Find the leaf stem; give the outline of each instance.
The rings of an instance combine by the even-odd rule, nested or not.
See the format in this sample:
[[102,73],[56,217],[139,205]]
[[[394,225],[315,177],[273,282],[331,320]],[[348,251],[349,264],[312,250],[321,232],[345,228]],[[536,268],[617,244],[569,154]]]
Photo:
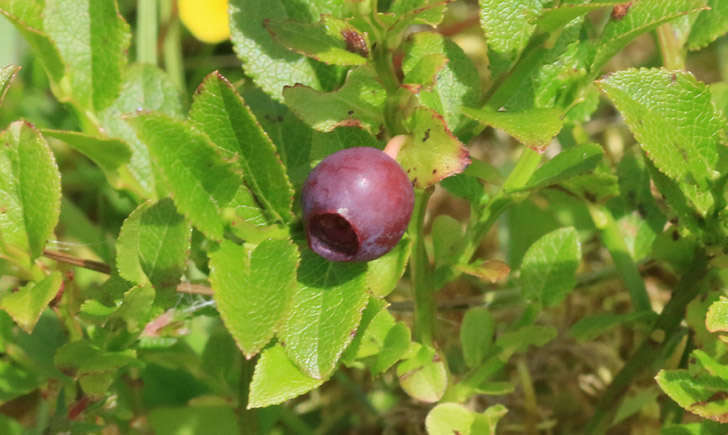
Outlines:
[[157,0],[137,0],[137,36],[136,40],[137,60],[140,63],[157,64],[157,34],[158,30],[157,13]]
[[172,0],[162,0],[160,13],[164,27],[162,45],[164,65],[165,69],[177,87],[181,90],[186,90],[184,65],[183,61],[181,42],[181,25],[176,7],[176,3]]
[[666,68],[670,70],[685,70],[685,54],[682,43],[676,35],[674,27],[669,22],[658,27],[656,31],[663,63]]
[[[585,432],[591,434],[604,434],[610,426],[626,392],[632,384],[634,379],[646,370],[651,370],[655,363],[663,354],[659,351],[664,343],[669,343],[671,339],[679,330],[679,326],[684,317],[686,305],[701,293],[700,281],[708,274],[708,256],[700,249],[695,255],[688,271],[681,279],[673,293],[672,297],[652,327],[650,333],[637,350],[616,376],[601,398]],[[664,332],[664,338],[658,343],[653,337],[653,333],[660,330]]]
[[416,339],[425,345],[431,346],[433,342],[433,336],[435,316],[434,290],[431,277],[432,273],[430,261],[425,248],[424,231],[424,223],[428,200],[432,193],[432,189],[416,191],[414,208],[408,231],[410,237],[413,242],[413,249],[410,261],[410,272],[414,291],[415,309],[414,329]]

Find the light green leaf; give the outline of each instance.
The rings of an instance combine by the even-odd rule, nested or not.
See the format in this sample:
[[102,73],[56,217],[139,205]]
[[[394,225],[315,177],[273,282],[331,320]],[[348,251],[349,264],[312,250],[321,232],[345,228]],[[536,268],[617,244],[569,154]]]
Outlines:
[[240,175],[234,171],[229,163],[224,162],[207,136],[186,124],[161,114],[150,113],[131,118],[128,121],[136,130],[141,140],[148,145],[151,154],[164,174],[178,210],[184,214],[199,230],[212,239],[218,240],[222,238],[223,226],[222,209],[230,203],[242,182]]
[[451,265],[457,261],[457,254],[464,244],[463,235],[463,224],[459,221],[446,214],[436,216],[432,223],[432,248],[434,261],[436,266]]
[[721,299],[713,303],[708,310],[705,321],[708,331],[713,332],[728,332],[728,298],[722,297]]
[[537,22],[538,28],[537,33],[550,33],[564,26],[578,17],[583,16],[593,11],[625,3],[624,0],[620,0],[602,1],[598,0],[594,3],[576,4],[562,4],[557,7],[546,8],[541,13]]
[[44,14],[44,29],[55,43],[67,66],[66,73],[69,77],[72,100],[83,108],[99,111],[110,105],[118,95],[121,88],[122,71],[126,63],[126,55],[131,37],[129,26],[119,13],[116,1],[72,0],[46,0]]
[[536,28],[535,21],[542,9],[542,0],[480,0],[480,25],[486,37],[492,77],[501,76],[518,58],[530,39]]
[[406,270],[411,251],[411,240],[405,236],[393,249],[381,257],[368,262],[366,276],[366,288],[368,292],[377,297],[383,298],[393,291]]
[[319,23],[311,24],[288,20],[281,20],[273,19],[265,21],[265,26],[275,40],[284,46],[298,53],[328,64],[339,65],[361,65],[366,63],[369,52],[369,44],[367,35],[361,33],[345,21],[324,14]]
[[340,126],[358,126],[375,135],[384,128],[383,110],[386,99],[386,93],[369,66],[355,68],[350,71],[343,86],[335,91],[327,93],[297,84],[286,88],[283,92],[285,102],[302,120],[315,129],[324,132],[329,132]]
[[723,380],[728,381],[728,366],[719,361],[708,354],[704,350],[696,349],[691,354],[689,370],[693,375],[699,375],[704,372],[706,372],[713,376],[719,377]]
[[405,392],[412,397],[421,401],[431,403],[438,401],[443,395],[447,386],[448,380],[447,370],[441,356],[433,349],[428,347],[422,346],[418,352],[412,357],[402,362],[398,365],[396,370],[400,385]]
[[708,0],[709,10],[703,10],[698,16],[693,26],[687,42],[687,48],[690,50],[698,50],[706,46],[721,36],[728,32],[728,3],[723,0]]
[[417,187],[424,188],[432,185],[449,176],[463,172],[470,162],[469,152],[463,145],[450,131],[446,126],[441,116],[427,107],[420,106],[415,109],[408,122],[408,130],[410,134],[397,156],[397,160]]
[[301,372],[287,356],[283,346],[277,344],[264,350],[256,366],[250,386],[248,409],[264,407],[281,403],[306,393],[320,386],[325,380],[312,378]]
[[170,78],[158,68],[147,64],[135,64],[125,70],[120,93],[117,99],[107,108],[98,114],[99,119],[108,136],[120,139],[129,144],[132,151],[131,161],[128,165],[129,177],[125,180],[131,189],[139,192],[143,198],[155,198],[158,191],[163,193],[159,196],[166,196],[166,192],[161,187],[163,180],[157,178],[161,177],[153,166],[147,145],[140,141],[135,131],[125,120],[125,115],[145,111],[156,111],[174,118],[182,118],[183,98],[181,91],[175,86]]
[[196,405],[172,408],[168,407],[163,407],[152,409],[147,416],[151,428],[156,435],[164,435],[201,434],[209,432],[212,427],[216,433],[223,434],[241,433],[238,423],[238,419],[234,409],[229,406]]
[[580,264],[581,258],[581,249],[577,231],[571,227],[556,230],[546,234],[529,247],[524,256],[521,267],[521,284],[524,297],[531,301],[540,303],[546,306],[553,306],[559,304],[574,287],[576,283],[575,274]]
[[657,315],[653,311],[648,310],[644,311],[639,311],[623,314],[600,314],[588,316],[581,319],[569,329],[569,334],[578,340],[583,341],[590,341],[618,326],[635,322],[641,322],[650,323],[656,319]]
[[[404,47],[405,55],[402,64],[402,70],[405,75],[405,85],[411,80],[421,80],[427,86],[430,75],[435,81],[433,89],[424,89],[419,92],[418,97],[420,102],[441,115],[444,119],[449,130],[464,142],[469,141],[473,133],[473,122],[463,115],[463,107],[480,105],[480,78],[476,67],[459,46],[452,41],[435,32],[418,32],[411,36],[408,44]],[[445,61],[444,67],[439,66]]]
[[535,108],[520,112],[500,112],[487,107],[482,109],[463,108],[463,113],[468,116],[485,125],[500,129],[511,135],[525,145],[534,148],[544,149],[559,132],[563,125],[563,113],[559,108],[545,109]]
[[557,330],[552,326],[529,325],[516,330],[504,333],[498,336],[496,340],[496,345],[502,350],[498,358],[502,361],[507,361],[514,353],[523,352],[527,350],[529,346],[535,346],[539,347],[544,345],[554,339],[557,334]]
[[99,166],[104,172],[112,186],[119,188],[118,171],[121,167],[130,161],[132,154],[130,147],[123,141],[116,139],[97,138],[80,132],[44,129],[42,132],[44,136],[51,137],[63,141],[72,148],[86,156]]
[[507,413],[508,411],[504,405],[497,404],[489,407],[482,413],[476,414],[475,419],[471,427],[472,434],[496,435],[497,433],[496,429],[499,422]]
[[377,354],[376,361],[372,368],[372,373],[377,374],[384,372],[397,362],[406,353],[410,346],[411,340],[411,333],[409,328],[404,322],[399,322],[391,328],[387,334],[383,343],[381,351]]
[[301,263],[298,270],[298,286],[293,295],[292,308],[286,315],[278,336],[289,356],[303,372],[317,379],[326,379],[334,369],[342,353],[355,334],[368,298],[366,294],[366,263],[339,263],[327,261],[307,249],[302,252]]
[[506,408],[500,404],[491,406],[482,413],[477,413],[457,403],[441,403],[432,409],[426,417],[425,424],[428,435],[450,435],[454,434],[467,435],[495,435],[497,423],[507,412]]
[[12,250],[11,256],[15,256],[15,250],[27,251],[31,260],[41,255],[47,239],[51,236],[59,218],[61,197],[60,174],[54,157],[45,139],[31,124],[23,121],[16,121],[0,134],[0,247]]
[[493,344],[493,340],[495,329],[495,322],[488,309],[481,307],[475,307],[470,309],[466,312],[460,327],[460,341],[465,361],[469,368],[474,368],[481,364],[485,358]]
[[256,0],[231,0],[229,5],[231,36],[234,50],[243,63],[243,68],[247,75],[253,78],[254,82],[269,95],[280,102],[283,98],[282,93],[284,86],[291,86],[299,83],[317,89],[321,89],[319,80],[313,65],[307,58],[292,52],[275,42],[263,25],[266,19],[284,20],[290,17],[282,0],[269,0],[264,5]]
[[[599,86],[614,103],[624,117],[625,121],[647,155],[661,172],[677,182],[683,192],[703,216],[712,205],[713,199],[709,192],[710,185],[717,176],[716,167],[719,157],[718,148],[725,139],[724,127],[726,122],[714,108],[708,87],[694,78],[691,74],[683,72],[673,72],[662,69],[633,69],[618,72],[598,82]],[[638,4],[650,2],[646,0]]]
[[62,275],[59,271],[55,271],[38,282],[33,282],[24,286],[17,291],[5,293],[0,299],[0,309],[6,311],[21,328],[29,334],[32,332],[42,313],[50,302],[57,294],[63,283]]
[[1,105],[8,90],[11,84],[22,67],[15,65],[8,65],[0,68],[0,105]]
[[590,143],[576,146],[563,151],[547,162],[534,172],[524,189],[532,189],[556,184],[562,180],[570,178],[593,170],[603,157],[603,152],[600,146],[595,144]]
[[117,252],[116,263],[120,276],[129,281],[139,284],[151,283],[158,290],[175,288],[185,270],[187,257],[190,246],[191,228],[182,215],[178,213],[171,199],[165,198],[156,203],[148,202],[142,204],[129,215],[122,226],[117,242]]
[[599,48],[591,68],[592,72],[596,75],[606,62],[639,35],[653,30],[662,24],[684,15],[702,10],[704,6],[704,0],[641,0],[633,3],[625,15],[620,18],[612,17],[603,30],[599,44]]
[[661,389],[672,399],[689,412],[693,413],[705,418],[724,423],[728,421],[728,399],[725,393],[728,389],[728,380],[706,374],[692,375],[686,370],[661,370],[655,378]]
[[408,59],[406,55],[403,64],[403,72],[406,67],[407,70],[402,81],[402,86],[415,93],[419,93],[422,88],[427,89],[436,84],[438,73],[444,68],[449,59],[442,53],[425,54],[411,67],[407,65]]
[[241,350],[248,359],[255,355],[270,341],[281,322],[285,312],[289,309],[295,285],[296,270],[298,263],[298,253],[295,246],[288,240],[267,240],[259,244],[252,252],[244,247],[224,240],[219,249],[210,255],[211,282],[218,310],[226,327],[230,332]]
[[246,183],[265,208],[276,220],[287,222],[292,219],[291,207],[293,192],[284,168],[273,144],[233,86],[219,72],[213,72],[207,76],[196,92],[189,114],[191,121],[201,130],[206,133],[215,144],[236,158],[236,162],[242,169]]
[[343,354],[341,359],[344,364],[349,365],[359,358],[364,358],[375,354],[379,351],[388,331],[394,326],[395,321],[392,315],[385,309],[388,304],[386,300],[371,296],[370,295],[368,303],[363,311],[361,320],[355,336]]

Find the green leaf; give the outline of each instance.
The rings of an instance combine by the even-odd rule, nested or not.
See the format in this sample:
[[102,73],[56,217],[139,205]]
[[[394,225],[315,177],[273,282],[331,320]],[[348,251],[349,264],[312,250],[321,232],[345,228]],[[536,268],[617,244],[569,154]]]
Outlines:
[[320,386],[325,380],[312,378],[301,372],[287,356],[283,346],[277,344],[264,350],[256,366],[250,386],[250,392],[248,402],[248,409],[265,407],[281,403],[306,393]]
[[326,379],[333,371],[342,353],[354,336],[360,321],[363,310],[367,303],[366,286],[366,263],[343,263],[329,262],[306,248],[302,254],[300,266],[298,270],[298,286],[294,293],[290,310],[285,317],[278,336],[289,356],[304,373],[317,379]]
[[[443,53],[434,53],[430,54],[422,55],[412,67],[408,65],[409,58],[405,57],[402,66],[403,70],[407,70],[402,81],[402,86],[414,93],[419,93],[423,88],[427,89],[436,84],[437,80],[438,74],[445,66],[448,62],[448,58]],[[406,54],[412,56],[411,51]]]
[[703,10],[698,16],[693,26],[687,42],[687,48],[690,50],[698,50],[706,46],[721,36],[728,32],[728,3],[720,0],[708,0],[709,10]]
[[423,402],[432,403],[438,401],[443,395],[447,386],[448,380],[447,370],[444,362],[439,354],[433,349],[428,347],[422,346],[417,354],[399,364],[396,370],[400,385],[405,392],[412,397]]
[[547,162],[534,172],[524,189],[532,189],[556,184],[562,180],[570,178],[593,170],[602,159],[603,152],[600,146],[595,144],[590,143],[576,146],[563,151]]
[[715,333],[716,332],[728,332],[728,298],[721,297],[721,299],[713,303],[708,310],[705,322],[708,331]]
[[719,377],[723,380],[728,380],[728,366],[712,357],[704,351],[696,348],[691,354],[689,371],[695,375],[698,375],[703,372],[708,372],[710,375]]
[[1,105],[8,90],[11,84],[12,83],[21,67],[16,65],[8,65],[0,68],[0,105]]
[[498,358],[503,361],[507,361],[514,353],[525,352],[529,346],[535,346],[540,347],[554,339],[557,335],[557,330],[552,326],[529,325],[516,330],[504,333],[498,336],[496,340],[496,345],[502,350]]
[[295,285],[296,270],[298,263],[298,253],[295,246],[288,240],[267,240],[259,244],[252,252],[244,247],[224,240],[219,249],[210,255],[211,282],[218,309],[225,325],[248,360],[256,354],[270,341],[290,306]]
[[178,213],[171,199],[165,198],[156,203],[148,202],[142,204],[129,215],[122,226],[117,242],[117,253],[116,262],[119,275],[126,280],[139,284],[151,283],[158,290],[175,288],[185,270],[191,237],[191,228],[182,215]]
[[391,251],[380,257],[367,263],[366,282],[366,288],[368,292],[377,297],[383,298],[394,290],[406,270],[411,251],[411,240],[405,236]]
[[158,191],[164,192],[161,196],[167,196],[161,186],[163,182],[155,172],[147,145],[140,141],[135,131],[130,124],[126,122],[124,115],[146,111],[156,111],[175,118],[182,118],[183,104],[183,97],[181,92],[167,75],[154,66],[145,64],[136,64],[126,69],[118,98],[108,108],[97,114],[102,126],[109,136],[120,139],[129,144],[132,152],[131,160],[128,166],[129,176],[127,181],[130,189],[138,191],[143,198],[155,198]]
[[451,265],[457,261],[457,254],[463,246],[465,242],[464,237],[463,224],[457,220],[448,215],[443,214],[437,216],[432,223],[432,249],[435,266]]
[[291,86],[299,83],[317,89],[322,89],[313,64],[306,58],[288,50],[274,41],[263,25],[265,19],[276,20],[284,20],[290,17],[282,0],[269,0],[263,8],[256,0],[231,0],[229,5],[231,36],[234,50],[243,63],[243,69],[263,91],[278,101],[283,101],[282,91],[285,86]]
[[52,234],[59,218],[61,197],[60,175],[54,156],[42,135],[29,123],[22,121],[16,121],[0,134],[0,245],[13,256],[18,255],[13,250],[18,249],[29,253],[31,260],[40,256],[47,240]]
[[59,271],[55,271],[38,282],[33,282],[24,286],[17,291],[5,293],[0,300],[0,309],[6,311],[21,328],[29,334],[32,332],[42,313],[50,302],[57,294],[63,283],[62,275]]
[[483,362],[493,343],[495,328],[495,321],[488,309],[481,307],[475,307],[470,309],[466,312],[460,327],[460,341],[465,361],[469,368],[475,368]]
[[474,205],[478,205],[484,197],[484,191],[483,186],[477,178],[468,174],[476,160],[471,158],[471,164],[466,168],[464,173],[454,175],[440,181],[440,185],[450,193],[456,196],[467,200]]
[[283,92],[285,102],[302,120],[315,129],[324,132],[329,132],[340,126],[359,126],[375,136],[384,128],[383,110],[386,99],[386,92],[378,81],[374,72],[369,66],[355,68],[350,71],[343,86],[335,91],[326,93],[298,84],[286,87]]
[[237,417],[233,408],[229,406],[196,405],[172,408],[168,407],[156,408],[150,411],[147,418],[150,426],[154,433],[159,435],[202,434],[213,428],[217,433],[224,434],[240,433]]
[[[361,320],[355,336],[343,354],[341,359],[344,364],[350,365],[358,358],[362,358],[376,354],[384,340],[386,333],[393,327],[395,323],[394,319],[385,308],[388,305],[386,300],[371,296],[363,312]],[[382,323],[382,321],[386,322],[385,329],[378,328],[377,323]],[[371,334],[370,325],[372,330],[381,331],[385,331],[378,334]],[[367,350],[372,348],[371,344],[374,344],[374,350]],[[362,353],[360,356],[360,349]]]
[[145,286],[135,286],[125,292],[122,299],[121,304],[112,316],[124,320],[127,325],[127,330],[133,334],[140,332],[150,320],[155,311],[153,307],[155,300],[156,293],[153,287],[147,285]]
[[460,264],[456,265],[455,269],[463,273],[491,283],[496,283],[507,278],[510,273],[510,267],[504,262],[497,260],[484,260],[486,261],[466,265]]
[[[718,149],[725,140],[724,126],[726,122],[714,108],[708,87],[694,78],[691,74],[683,72],[673,72],[661,69],[631,70],[618,72],[598,82],[600,87],[614,103],[624,117],[627,124],[644,151],[660,171],[678,183],[681,189],[703,216],[714,202],[709,190],[713,180],[717,177],[716,167],[719,158]],[[640,3],[650,3],[646,0]]]
[[59,89],[59,85],[65,73],[65,66],[62,60],[57,46],[43,30],[43,3],[12,0],[0,0],[0,14],[4,15],[18,30],[43,66],[50,79],[54,93],[59,97],[63,97],[63,92]]
[[43,129],[42,132],[44,136],[54,138],[63,141],[72,148],[86,156],[100,167],[104,172],[110,183],[115,187],[120,188],[118,170],[130,161],[132,154],[130,147],[123,141],[116,139],[97,138],[80,132]]
[[684,15],[702,10],[704,6],[704,0],[641,0],[633,3],[626,14],[620,18],[612,17],[603,30],[599,44],[599,48],[591,68],[592,72],[596,75],[606,62],[639,35],[653,30],[662,24]]
[[122,72],[126,63],[126,55],[131,37],[129,27],[118,11],[116,1],[72,0],[46,0],[45,4],[43,28],[57,45],[59,51],[67,66],[66,72],[70,80],[71,98],[83,108],[99,111],[110,105],[116,98],[121,88]]
[[659,435],[721,435],[725,433],[728,428],[728,425],[726,425],[711,421],[701,421],[703,422],[698,422],[682,424],[674,424],[663,426]]
[[440,115],[428,108],[420,106],[415,109],[408,122],[408,130],[410,134],[397,156],[397,160],[417,187],[424,188],[432,185],[449,176],[463,172],[470,162],[469,152],[463,145],[450,131]]
[[441,403],[434,407],[428,414],[425,420],[425,424],[428,435],[450,435],[454,434],[469,435],[495,435],[497,422],[507,413],[506,408],[500,404],[491,406],[482,413],[478,413],[474,412],[462,405],[455,403]]
[[207,76],[196,92],[189,116],[193,123],[210,137],[214,143],[235,157],[237,164],[242,168],[245,180],[258,200],[276,220],[287,222],[292,219],[291,207],[293,192],[284,168],[273,144],[233,86],[219,72],[213,72]]
[[497,77],[509,69],[512,64],[517,60],[529,41],[536,28],[535,21],[543,8],[541,0],[480,0],[480,25],[486,37],[492,77]]
[[324,14],[319,23],[311,24],[288,20],[265,20],[265,27],[277,42],[298,53],[328,64],[348,66],[366,64],[369,51],[369,44],[367,34],[362,34],[346,22]]
[[486,107],[482,109],[463,108],[463,113],[468,116],[485,125],[500,129],[511,135],[525,145],[533,148],[544,149],[559,132],[563,125],[563,114],[561,110],[556,108],[550,109],[540,109],[536,108],[520,112],[500,112]]
[[129,349],[122,351],[112,351],[104,350],[84,340],[67,343],[56,352],[54,359],[56,365],[61,371],[66,372],[70,371],[80,373],[107,371],[114,371],[122,367],[129,365],[141,365],[141,362],[136,358],[136,354],[134,350]]
[[577,231],[572,226],[553,231],[545,235],[535,242],[527,251],[524,256],[521,267],[521,281],[523,294],[526,299],[543,304],[545,306],[553,306],[559,304],[574,287],[576,283],[575,274],[581,260],[581,249]]
[[224,162],[207,136],[186,124],[161,114],[150,113],[131,118],[128,121],[136,130],[140,138],[148,145],[151,154],[164,174],[177,207],[199,230],[212,239],[218,240],[222,238],[224,222],[222,216],[222,210],[233,198],[242,182],[240,175],[234,171],[229,163]]
[[657,315],[652,311],[639,311],[623,314],[600,314],[588,316],[581,319],[569,329],[569,334],[578,340],[583,341],[591,341],[612,329],[618,326],[635,322],[641,322],[650,323],[656,319]]
[[555,31],[577,18],[585,15],[593,11],[625,3],[624,0],[598,1],[594,3],[578,4],[562,4],[557,7],[545,8],[540,15],[537,22],[538,29],[537,33],[550,33]]
[[401,359],[409,349],[411,341],[411,333],[409,328],[404,322],[398,322],[388,332],[384,340],[381,351],[377,354],[376,361],[372,368],[372,373],[375,374],[383,373]]
[[725,393],[728,388],[728,380],[706,374],[692,375],[686,370],[661,370],[655,378],[661,389],[672,399],[685,409],[702,417],[723,423],[728,422],[728,398]]

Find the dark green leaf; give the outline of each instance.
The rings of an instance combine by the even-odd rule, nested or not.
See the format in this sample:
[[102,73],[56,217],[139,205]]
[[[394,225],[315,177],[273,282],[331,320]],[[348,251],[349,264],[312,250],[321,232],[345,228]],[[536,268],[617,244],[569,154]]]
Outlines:
[[481,307],[475,307],[470,309],[466,312],[460,327],[460,341],[465,361],[469,368],[474,368],[481,364],[485,358],[493,344],[493,338],[495,330],[495,321],[488,309]]
[[562,180],[570,178],[593,170],[603,157],[603,152],[600,146],[595,144],[583,144],[563,151],[547,162],[534,172],[524,189],[531,189],[556,184]]
[[581,260],[581,249],[578,234],[575,229],[570,227],[557,230],[549,233],[542,237],[531,246],[524,256],[521,268],[521,280],[523,295],[529,300],[542,303],[545,307],[559,304],[573,288],[576,283],[575,274]]
[[227,434],[240,433],[237,416],[234,409],[228,406],[209,406],[187,406],[175,408],[164,407],[151,410],[148,415],[149,424],[154,433],[160,435],[201,434],[209,431],[212,427],[216,433]]
[[728,3],[721,0],[708,0],[709,10],[703,10],[698,16],[692,28],[688,41],[687,46],[689,50],[697,50],[706,46],[721,36],[728,32]]

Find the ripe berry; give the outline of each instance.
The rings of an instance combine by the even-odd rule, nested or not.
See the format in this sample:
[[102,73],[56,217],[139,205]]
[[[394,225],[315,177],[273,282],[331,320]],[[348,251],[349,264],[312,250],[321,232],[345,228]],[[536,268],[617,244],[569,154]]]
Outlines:
[[314,252],[331,261],[368,261],[384,255],[397,244],[407,227],[414,205],[414,192],[409,179],[397,162],[382,151],[374,148],[358,147],[343,150],[330,155],[315,167],[304,184],[302,195],[304,224],[309,245]]

